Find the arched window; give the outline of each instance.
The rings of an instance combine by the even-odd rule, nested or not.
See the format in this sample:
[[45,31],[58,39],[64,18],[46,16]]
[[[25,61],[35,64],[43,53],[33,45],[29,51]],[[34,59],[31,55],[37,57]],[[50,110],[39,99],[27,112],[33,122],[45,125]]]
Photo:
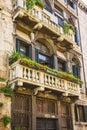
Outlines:
[[46,65],[50,67],[50,52],[47,46],[44,44],[40,42],[36,42],[36,61],[40,63],[41,64]]
[[[36,46],[35,49],[36,47],[35,52],[35,56],[36,60],[35,58],[36,62],[37,62],[41,64],[45,65],[51,68],[55,68],[54,61],[54,56],[52,51],[53,51],[51,47],[50,43],[49,43],[44,39],[40,39],[36,42]],[[49,46],[48,47],[48,45],[49,45]]]
[[72,71],[74,76],[75,74],[75,76],[80,78],[80,68],[78,60],[77,61],[74,57],[72,60]]

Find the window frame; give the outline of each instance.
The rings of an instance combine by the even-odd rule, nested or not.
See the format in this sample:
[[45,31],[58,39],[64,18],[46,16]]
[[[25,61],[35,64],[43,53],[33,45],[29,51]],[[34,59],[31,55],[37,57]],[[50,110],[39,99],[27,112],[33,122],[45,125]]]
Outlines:
[[[17,39],[16,37],[16,51],[22,54],[23,56],[28,57],[31,59],[32,59],[32,47],[30,43],[25,40],[24,42],[24,39],[18,37]],[[24,55],[20,50],[21,46],[21,45],[25,46],[26,51]]]

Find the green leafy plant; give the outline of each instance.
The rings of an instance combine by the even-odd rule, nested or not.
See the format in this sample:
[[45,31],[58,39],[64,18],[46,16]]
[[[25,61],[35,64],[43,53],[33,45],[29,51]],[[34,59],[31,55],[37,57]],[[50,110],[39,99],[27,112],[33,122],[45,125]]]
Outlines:
[[15,49],[12,53],[12,54],[9,59],[9,64],[11,64],[15,62],[15,61],[21,57],[22,57],[21,53],[16,51]]
[[1,103],[0,101],[0,107],[4,106],[3,105],[2,101]]
[[5,115],[0,119],[0,122],[3,122],[5,128],[9,123],[10,123],[11,119],[9,116]]
[[26,2],[26,6],[28,10],[32,8],[35,4],[36,0],[27,0]]
[[68,34],[69,33],[69,29],[73,30],[74,33],[75,31],[75,30],[74,26],[65,22],[64,21],[63,31],[64,29],[64,34]]
[[20,130],[20,127],[15,127],[15,130]]
[[0,88],[0,92],[4,92],[5,97],[6,96],[10,96],[11,98],[13,91],[10,85],[8,85],[2,88]]
[[44,7],[44,3],[40,0],[27,0],[26,2],[26,6],[28,10],[32,8],[33,8],[34,5],[37,5],[41,7],[42,9]]
[[4,78],[0,77],[0,82],[4,82],[6,80]]
[[42,8],[44,8],[44,3],[40,0],[36,0],[36,3],[34,3]]

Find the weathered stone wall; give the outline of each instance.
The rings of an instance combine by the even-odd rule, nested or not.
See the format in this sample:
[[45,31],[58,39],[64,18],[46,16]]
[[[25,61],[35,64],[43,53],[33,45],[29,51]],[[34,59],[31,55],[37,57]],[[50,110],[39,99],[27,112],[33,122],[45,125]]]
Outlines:
[[84,11],[80,8],[78,8],[79,20],[80,30],[81,36],[80,34],[81,38],[81,42],[82,48],[83,58],[84,62],[85,74],[86,78],[85,76],[86,80],[86,84],[87,82],[87,75],[86,77],[87,71],[87,21],[86,23],[87,19],[87,12]]
[[[79,22],[80,32],[81,46],[83,58],[83,62],[82,67],[84,67],[81,72],[81,75],[83,72],[82,78],[84,79],[83,82],[83,91],[82,89],[83,93],[82,96],[81,94],[80,100],[76,101],[77,104],[83,105],[87,105],[87,97],[84,93],[86,90],[85,88],[87,84],[87,74],[86,76],[87,72],[87,21],[86,23],[87,19],[87,12],[84,12],[86,11],[82,8],[80,7],[82,6],[78,6],[78,10]],[[74,124],[74,129],[77,130],[87,130],[87,122],[76,122],[74,118],[73,120]],[[85,81],[86,79],[86,83],[85,85]],[[85,74],[85,79],[84,77]],[[74,116],[74,113],[73,114]]]
[[8,55],[10,54],[13,47],[13,35],[12,37],[13,29],[13,25],[11,12],[12,10],[11,2],[10,0],[6,1],[7,0],[1,0],[0,3],[1,10],[0,11],[0,45],[1,43],[0,48],[0,73],[1,77],[3,77],[7,78],[7,72],[8,68],[7,70],[8,64]]
[[[12,11],[12,5],[11,0],[0,0],[0,77],[2,77],[6,79],[7,82],[9,76],[8,67],[9,66],[8,61],[8,57],[13,49],[13,28],[12,13],[11,15]],[[0,93],[0,102],[3,103],[3,106],[0,107],[0,118],[1,118],[5,115],[10,116],[11,114],[11,98],[9,97],[4,96],[4,93]],[[7,125],[7,127],[4,127],[2,122],[0,122],[0,130],[10,130],[10,124]],[[6,85],[6,82],[2,83],[4,82],[0,82],[0,88],[3,87],[7,86]]]

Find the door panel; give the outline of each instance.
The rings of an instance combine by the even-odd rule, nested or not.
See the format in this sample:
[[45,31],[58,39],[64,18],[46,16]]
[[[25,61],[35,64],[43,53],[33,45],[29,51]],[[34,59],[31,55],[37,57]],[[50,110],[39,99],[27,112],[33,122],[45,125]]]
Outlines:
[[56,125],[56,120],[54,119],[49,119],[41,118],[37,118],[37,122],[36,125],[37,129],[35,130],[57,130]]
[[31,118],[30,120],[31,106],[31,98],[29,96],[20,94],[14,94],[14,96],[12,98],[12,130],[17,130],[15,129],[22,130],[30,130],[28,129],[32,126],[30,126]]

